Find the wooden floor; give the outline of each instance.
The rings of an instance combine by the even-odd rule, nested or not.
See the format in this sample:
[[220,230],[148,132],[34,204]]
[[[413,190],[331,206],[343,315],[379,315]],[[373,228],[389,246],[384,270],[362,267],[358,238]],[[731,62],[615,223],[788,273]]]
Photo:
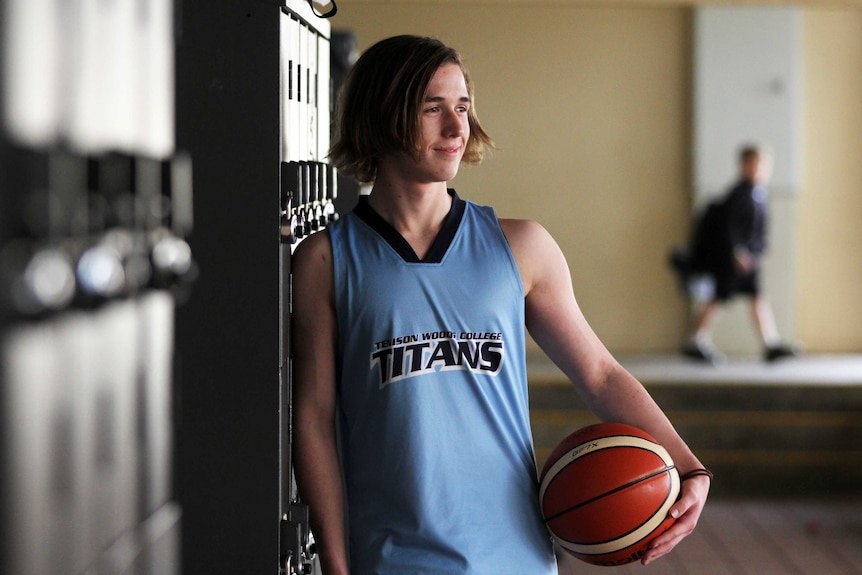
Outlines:
[[708,501],[696,530],[668,555],[645,567],[637,563],[614,568],[593,566],[568,556],[560,558],[560,575],[602,574],[609,575],[641,574],[682,575],[862,575],[862,498],[857,500],[823,501],[751,500],[745,501],[721,500]]

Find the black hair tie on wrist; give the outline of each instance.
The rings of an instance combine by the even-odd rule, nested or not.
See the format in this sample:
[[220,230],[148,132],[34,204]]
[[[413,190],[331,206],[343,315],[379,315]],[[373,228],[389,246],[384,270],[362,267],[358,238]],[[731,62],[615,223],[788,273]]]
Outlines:
[[715,475],[710,471],[705,468],[699,468],[687,472],[680,476],[680,482],[685,481],[694,477],[700,476],[704,476],[709,477],[710,483]]

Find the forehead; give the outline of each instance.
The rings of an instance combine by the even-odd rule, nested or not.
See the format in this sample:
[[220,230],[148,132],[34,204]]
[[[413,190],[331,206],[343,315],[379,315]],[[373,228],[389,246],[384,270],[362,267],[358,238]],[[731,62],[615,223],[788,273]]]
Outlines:
[[459,65],[453,62],[449,62],[442,65],[436,70],[431,79],[426,90],[426,96],[433,96],[440,92],[447,91],[456,91],[461,92],[464,96],[468,95],[468,91],[465,77],[463,71]]

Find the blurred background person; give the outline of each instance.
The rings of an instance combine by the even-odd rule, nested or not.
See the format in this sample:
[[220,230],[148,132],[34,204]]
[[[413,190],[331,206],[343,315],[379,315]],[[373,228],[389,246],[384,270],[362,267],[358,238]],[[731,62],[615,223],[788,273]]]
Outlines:
[[674,266],[687,280],[697,276],[705,277],[712,288],[706,302],[695,307],[692,330],[682,350],[684,356],[714,364],[724,359],[712,342],[712,331],[720,306],[738,295],[749,297],[753,321],[764,348],[763,359],[770,362],[797,355],[797,348],[781,341],[768,298],[763,294],[760,278],[761,261],[767,247],[767,227],[768,211],[766,183],[769,176],[771,159],[766,151],[755,145],[744,145],[739,152],[739,175],[737,181],[723,197],[708,206],[695,231],[690,248],[685,254],[675,253],[673,260]]

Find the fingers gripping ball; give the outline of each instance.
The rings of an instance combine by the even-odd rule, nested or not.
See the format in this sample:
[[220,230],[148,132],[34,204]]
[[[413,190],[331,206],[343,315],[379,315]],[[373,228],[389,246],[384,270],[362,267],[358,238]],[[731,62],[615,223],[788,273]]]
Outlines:
[[588,563],[611,566],[629,563],[641,559],[651,541],[669,528],[676,521],[667,514],[680,493],[680,478],[668,452],[649,434],[635,427],[618,423],[599,423],[578,430],[566,437],[551,453],[540,475],[540,504],[545,523],[558,544],[571,554]]

